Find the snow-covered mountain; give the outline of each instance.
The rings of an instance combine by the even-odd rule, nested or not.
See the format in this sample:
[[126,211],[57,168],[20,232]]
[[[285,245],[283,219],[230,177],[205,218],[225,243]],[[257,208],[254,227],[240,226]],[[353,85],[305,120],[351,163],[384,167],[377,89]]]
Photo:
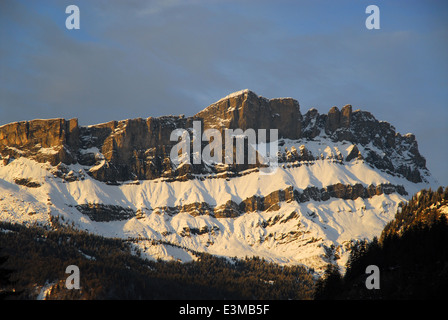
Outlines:
[[[368,111],[352,110],[351,105],[331,108],[328,114],[319,114],[315,108],[302,115],[298,101],[291,98],[265,99],[246,89],[223,98],[192,117],[174,116],[116,121],[85,127],[79,126],[77,120],[53,119],[12,123],[0,127],[0,219],[17,223],[51,225],[51,217],[59,216],[60,220],[77,228],[105,236],[130,239],[149,259],[195,260],[194,250],[232,257],[259,256],[281,264],[301,263],[320,271],[328,261],[344,266],[352,240],[377,237],[387,222],[393,219],[399,203],[424,188],[435,187],[437,183],[428,171],[413,134],[400,135],[390,123],[376,120]],[[273,174],[260,174],[261,164],[238,164],[208,163],[175,165],[168,156],[175,142],[170,140],[171,131],[179,128],[191,131],[194,121],[200,121],[203,130],[214,129],[224,133],[225,129],[278,129],[278,140],[269,142],[278,144],[278,168]]]

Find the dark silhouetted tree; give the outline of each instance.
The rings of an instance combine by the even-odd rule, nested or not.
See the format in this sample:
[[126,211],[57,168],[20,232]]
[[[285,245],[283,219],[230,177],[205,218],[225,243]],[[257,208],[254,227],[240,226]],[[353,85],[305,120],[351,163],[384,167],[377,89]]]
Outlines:
[[329,263],[326,267],[324,274],[316,283],[315,298],[317,300],[322,300],[333,299],[337,298],[338,292],[342,286],[342,277],[339,271],[339,266]]
[[0,256],[0,300],[4,300],[11,296],[15,295],[15,292],[8,289],[8,286],[12,285],[13,283],[10,279],[10,277],[13,272],[13,270],[5,268],[4,265],[8,259],[10,257],[6,256]]

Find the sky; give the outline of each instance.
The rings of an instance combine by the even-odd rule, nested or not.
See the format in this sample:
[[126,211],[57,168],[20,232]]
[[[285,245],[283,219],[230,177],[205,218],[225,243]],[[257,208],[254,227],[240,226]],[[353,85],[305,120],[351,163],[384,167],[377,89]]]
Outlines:
[[[78,118],[81,126],[131,118],[181,114],[191,116],[230,93],[247,88],[266,98],[291,97],[298,100],[303,114],[312,107],[325,114],[333,105],[342,108],[346,104],[372,113],[377,119],[391,123],[400,134],[415,133],[421,154],[426,158],[428,168],[441,185],[448,186],[448,2],[436,0],[291,0],[166,0],[162,1],[74,0],[0,0],[0,124],[39,118]],[[73,4],[78,6],[80,13],[80,29],[67,30],[65,22],[67,18],[66,7]],[[365,22],[369,15],[366,11],[368,5],[376,5],[380,11],[380,29],[367,30]]]

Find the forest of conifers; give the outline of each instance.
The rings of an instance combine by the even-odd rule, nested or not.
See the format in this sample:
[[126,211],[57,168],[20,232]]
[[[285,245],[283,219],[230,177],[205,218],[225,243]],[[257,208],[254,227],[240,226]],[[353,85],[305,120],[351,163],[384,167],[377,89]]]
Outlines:
[[[379,239],[375,238],[371,241],[359,241],[353,246],[344,276],[332,265],[328,265],[325,274],[317,283],[315,295],[315,299],[384,299],[388,300],[407,299],[448,299],[448,233],[447,212],[441,213],[439,209],[448,204],[448,188],[439,187],[436,191],[430,190],[422,190],[406,203],[402,203],[401,207],[396,214],[394,219],[386,225]],[[377,265],[380,271],[380,289],[367,289],[365,283],[369,275],[365,271],[368,265]]]
[[[280,266],[256,257],[242,259],[218,257],[203,253],[193,252],[197,259],[189,263],[144,260],[128,240],[105,238],[74,229],[60,222],[58,218],[52,218],[52,228],[35,225],[27,226],[2,222],[0,226],[0,296],[10,299],[35,299],[45,286],[50,288],[45,295],[45,299],[158,299],[171,300],[249,299],[258,300],[265,299],[276,300],[345,299],[442,299],[447,297],[448,279],[448,225],[446,215],[438,209],[448,204],[448,187],[435,190],[423,190],[406,203],[402,203],[394,219],[386,225],[380,237],[369,241],[359,241],[354,244],[343,276],[334,264],[329,264],[323,277],[316,281],[312,271],[301,266]],[[64,282],[69,275],[64,272],[69,265],[79,266],[81,289],[68,290]],[[367,265],[377,265],[380,271],[380,289],[367,289],[365,283],[367,276],[365,270]]]
[[[9,279],[12,283],[8,288],[18,293],[8,298],[35,299],[42,287],[49,284],[54,284],[48,294],[46,299],[312,299],[314,281],[311,273],[303,266],[280,266],[255,257],[243,259],[231,259],[216,257],[209,254],[194,252],[198,259],[189,263],[158,261],[149,261],[139,257],[128,241],[101,237],[59,225],[56,230],[48,230],[39,226],[27,227],[15,224],[0,223],[1,256],[8,257],[1,267],[5,270],[10,269]],[[80,290],[66,288],[65,281],[68,276],[65,272],[68,265],[77,265],[80,271]],[[53,220],[53,225],[59,223]]]

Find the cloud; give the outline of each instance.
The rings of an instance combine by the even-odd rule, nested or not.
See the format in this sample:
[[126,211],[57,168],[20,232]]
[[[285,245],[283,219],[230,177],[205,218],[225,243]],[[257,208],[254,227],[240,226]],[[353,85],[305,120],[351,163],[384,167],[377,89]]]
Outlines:
[[446,24],[445,20],[435,19],[429,27],[425,21],[401,28],[389,7],[385,7],[383,23],[394,21],[398,27],[385,27],[378,33],[366,31],[363,26],[364,11],[359,15],[350,11],[364,6],[348,6],[348,1],[342,2],[343,11],[335,12],[339,5],[328,8],[309,1],[295,3],[284,1],[277,5],[267,1],[131,1],[75,1],[81,11],[81,31],[65,30],[65,6],[72,1],[33,1],[0,1],[0,124],[33,118],[78,117],[82,125],[129,118],[179,114],[192,115],[231,92],[247,88],[269,98],[289,96],[299,100],[303,113],[313,106],[326,113],[333,104],[340,107],[346,104],[372,112],[378,119],[389,121],[402,133],[414,132],[423,150],[431,154],[430,163],[443,163],[443,160],[432,160],[439,148],[430,138],[445,130],[448,75]]

